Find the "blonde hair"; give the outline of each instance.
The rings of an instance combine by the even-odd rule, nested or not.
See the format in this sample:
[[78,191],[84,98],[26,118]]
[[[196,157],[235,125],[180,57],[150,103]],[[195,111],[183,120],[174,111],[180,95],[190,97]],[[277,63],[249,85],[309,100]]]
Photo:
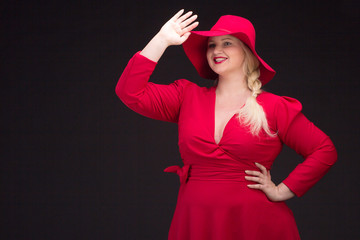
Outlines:
[[267,135],[271,137],[275,137],[277,133],[272,133],[269,128],[267,120],[266,115],[261,105],[257,102],[256,97],[263,91],[261,90],[262,84],[259,78],[260,74],[259,63],[258,59],[254,55],[248,47],[241,42],[241,45],[245,53],[245,57],[243,66],[243,70],[246,75],[248,88],[252,91],[252,95],[249,97],[247,99],[244,106],[238,111],[238,118],[241,123],[249,127],[251,134],[257,137],[262,129]]

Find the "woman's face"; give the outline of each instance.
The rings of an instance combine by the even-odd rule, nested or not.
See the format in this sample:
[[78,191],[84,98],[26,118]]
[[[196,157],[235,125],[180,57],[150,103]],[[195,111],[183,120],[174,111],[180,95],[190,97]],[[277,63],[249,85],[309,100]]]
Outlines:
[[231,35],[225,35],[221,36],[209,37],[208,43],[207,54],[207,60],[210,67],[213,71],[219,75],[223,75],[223,76],[235,73],[243,74],[242,66],[244,62],[245,56],[244,51],[242,47],[242,42],[237,38]]

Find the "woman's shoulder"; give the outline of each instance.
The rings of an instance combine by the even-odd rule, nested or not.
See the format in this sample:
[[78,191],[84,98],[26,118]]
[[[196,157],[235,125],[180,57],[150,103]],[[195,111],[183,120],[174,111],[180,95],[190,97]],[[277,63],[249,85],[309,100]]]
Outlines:
[[265,102],[274,102],[278,101],[281,96],[265,91],[263,91],[258,95],[257,99],[258,101],[262,101],[261,100]]
[[263,91],[257,98],[258,103],[263,107],[267,114],[268,114],[280,111],[281,112],[286,112],[290,110],[300,112],[302,109],[302,104],[296,99],[291,97],[285,96],[280,96],[269,92]]
[[292,97],[286,96],[280,96],[273,93],[267,92],[268,91],[263,91],[262,93],[258,95],[257,99],[259,103],[262,103],[268,105],[283,103],[284,104],[301,104],[298,100]]
[[183,88],[185,91],[192,92],[208,92],[212,90],[213,88],[214,87],[210,87],[200,86],[197,84],[189,80],[185,79],[180,79],[176,80],[172,83],[178,86]]
[[265,109],[273,109],[279,101],[283,100],[281,99],[282,97],[278,95],[266,91],[262,91],[258,96],[257,98],[257,102]]

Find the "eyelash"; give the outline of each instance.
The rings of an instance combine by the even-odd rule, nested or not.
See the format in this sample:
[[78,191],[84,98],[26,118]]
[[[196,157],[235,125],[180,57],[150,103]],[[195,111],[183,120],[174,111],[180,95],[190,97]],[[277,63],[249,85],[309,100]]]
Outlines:
[[[214,43],[212,43],[208,45],[208,48],[213,48],[217,45]],[[231,43],[226,41],[226,42],[223,43],[224,46],[227,47],[225,46],[230,46],[231,44]]]

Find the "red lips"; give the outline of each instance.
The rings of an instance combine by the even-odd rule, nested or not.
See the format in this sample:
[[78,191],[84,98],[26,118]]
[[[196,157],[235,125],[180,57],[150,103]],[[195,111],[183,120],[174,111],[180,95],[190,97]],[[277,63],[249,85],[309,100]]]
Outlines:
[[223,62],[227,60],[227,58],[223,57],[214,57],[214,63],[217,64],[223,63]]

